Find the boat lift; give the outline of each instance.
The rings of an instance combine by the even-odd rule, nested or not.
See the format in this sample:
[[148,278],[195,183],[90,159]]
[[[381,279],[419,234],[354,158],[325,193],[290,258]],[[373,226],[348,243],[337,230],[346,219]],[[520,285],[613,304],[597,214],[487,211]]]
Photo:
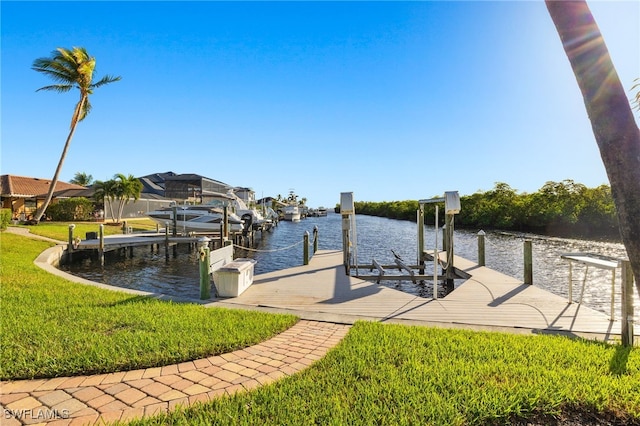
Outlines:
[[[433,280],[434,286],[434,299],[437,299],[437,287],[438,279],[442,277],[446,280],[447,288],[453,290],[455,278],[467,278],[468,275],[454,268],[453,235],[453,216],[460,212],[460,199],[457,191],[445,192],[444,197],[419,201],[419,208],[417,212],[418,236],[417,261],[415,265],[408,264],[397,254],[392,250],[395,264],[384,265],[374,259],[370,265],[359,265],[357,257],[357,243],[355,219],[355,210],[352,192],[341,193],[341,205],[343,240],[343,260],[346,274],[358,278],[369,280],[374,280],[379,284],[381,280],[398,281],[411,281],[415,284],[419,281]],[[425,251],[424,232],[424,212],[426,204],[436,204],[435,217],[435,246],[433,251]],[[445,234],[443,234],[443,244],[446,251],[446,259],[442,261],[438,247],[438,219],[439,207],[441,203],[445,203]],[[433,261],[434,275],[425,275],[425,261]],[[358,269],[368,269],[370,273],[375,269],[378,273],[374,275],[361,275]],[[402,274],[386,274],[390,270],[397,270]],[[438,275],[438,269],[441,265],[444,274]],[[351,274],[351,269],[355,269],[355,275]]]

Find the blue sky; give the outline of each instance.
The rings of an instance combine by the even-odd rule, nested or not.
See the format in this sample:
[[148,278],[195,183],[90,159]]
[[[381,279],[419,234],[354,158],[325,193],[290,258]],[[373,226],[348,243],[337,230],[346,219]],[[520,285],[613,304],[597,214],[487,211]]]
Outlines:
[[[30,69],[34,59],[49,55],[56,47],[84,46],[97,61],[96,79],[106,74],[123,76],[121,81],[95,90],[91,114],[79,124],[60,177],[67,182],[79,171],[104,181],[119,172],[139,176],[157,172],[196,173],[237,186],[253,187],[258,197],[285,195],[292,189],[312,206],[334,206],[341,192],[352,191],[357,201],[383,201],[430,198],[454,189],[465,195],[492,188],[496,182],[505,182],[520,192],[535,192],[547,182],[571,179],[592,187],[608,182],[580,94],[555,28],[542,1],[451,2],[2,2],[1,173],[51,179],[66,137],[78,93],[35,92],[52,81]],[[629,91],[640,74],[640,1],[596,1],[588,2],[602,32],[623,85]]]

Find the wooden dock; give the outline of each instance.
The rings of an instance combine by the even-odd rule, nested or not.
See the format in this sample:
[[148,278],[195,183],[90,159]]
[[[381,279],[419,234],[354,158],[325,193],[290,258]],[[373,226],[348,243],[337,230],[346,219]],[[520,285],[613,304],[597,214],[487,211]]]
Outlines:
[[455,258],[456,267],[469,274],[469,278],[450,294],[437,300],[423,298],[371,282],[345,275],[341,251],[318,251],[307,265],[255,276],[253,285],[238,297],[220,300],[211,304],[241,307],[255,307],[270,308],[276,311],[292,312],[309,319],[341,317],[344,321],[350,322],[360,319],[390,322],[425,324],[499,330],[577,335],[605,340],[617,339],[620,335],[620,321],[610,321],[606,314],[576,303],[569,304],[566,298],[551,293],[547,291],[459,257]]
[[[186,243],[196,243],[200,237],[169,236],[167,239],[164,234],[153,233],[145,234],[138,233],[134,234],[128,234],[105,236],[104,241],[104,251],[110,251],[124,248],[164,244],[168,241],[170,245]],[[86,239],[80,241],[73,250],[100,250],[100,239]]]
[[[73,252],[88,250],[102,251],[107,252],[122,249],[144,246],[174,246],[178,244],[192,244],[197,245],[201,238],[206,237],[210,239],[210,244],[214,247],[221,247],[223,243],[219,233],[193,233],[186,235],[166,235],[162,233],[149,232],[151,233],[141,233],[123,234],[104,236],[102,248],[100,238],[77,239],[73,245]],[[242,233],[238,232],[230,233],[231,242],[232,241],[239,245],[248,240],[242,238]],[[253,238],[252,234],[249,238]]]

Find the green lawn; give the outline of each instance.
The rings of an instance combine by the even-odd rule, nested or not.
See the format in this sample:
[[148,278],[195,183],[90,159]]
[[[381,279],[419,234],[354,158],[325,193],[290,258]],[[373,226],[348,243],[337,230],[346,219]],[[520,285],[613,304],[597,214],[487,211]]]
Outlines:
[[0,291],[2,343],[0,350],[0,380],[47,377],[109,372],[170,364],[227,352],[263,341],[285,330],[297,322],[297,317],[235,310],[209,309],[193,304],[179,304],[76,284],[45,272],[33,264],[33,259],[52,244],[2,232],[0,248]]
[[[29,229],[32,234],[38,235],[66,242],[68,239],[69,228],[70,222],[41,222],[37,225],[18,225],[21,227]],[[156,223],[146,217],[127,220],[127,226],[132,228],[133,232],[156,230]],[[99,232],[100,223],[96,222],[74,222],[74,236],[84,239],[87,232]],[[104,234],[109,235],[122,234],[122,224],[114,224],[107,220],[104,224]]]
[[640,424],[640,352],[617,346],[552,336],[529,336],[380,324],[361,322],[355,325],[344,340],[324,358],[299,374],[247,393],[222,398],[188,409],[132,423],[136,425],[209,425],[264,424],[275,425],[328,424],[423,425],[510,424],[521,418],[545,419],[542,424],[547,424],[551,415],[615,417],[620,424]]

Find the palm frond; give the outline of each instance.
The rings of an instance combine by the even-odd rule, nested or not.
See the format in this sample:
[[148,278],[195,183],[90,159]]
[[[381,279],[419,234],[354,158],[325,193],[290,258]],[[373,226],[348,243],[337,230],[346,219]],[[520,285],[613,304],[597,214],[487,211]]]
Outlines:
[[57,69],[54,67],[37,67],[35,66],[31,68],[36,71],[47,75],[55,81],[68,84],[76,82],[76,77],[75,75],[64,70]]
[[114,76],[106,75],[103,77],[97,82],[93,84],[92,85],[93,88],[97,88],[107,84],[121,80],[121,76]]
[[86,117],[92,108],[88,97],[93,93],[93,89],[120,79],[121,78],[107,75],[94,84],[93,77],[96,62],[94,58],[89,55],[85,48],[79,47],[72,47],[71,49],[59,48],[52,52],[50,57],[37,58],[33,63],[32,69],[45,75],[62,84],[48,85],[36,90],[47,90],[61,92],[67,92],[76,87],[80,90],[80,101],[76,104],[71,121],[71,128]]
[[55,91],[60,93],[64,93],[69,91],[74,88],[74,85],[70,85],[68,84],[64,85],[62,84],[58,84],[60,85],[55,85],[45,86],[40,88],[35,91],[40,91],[44,90],[51,91]]

